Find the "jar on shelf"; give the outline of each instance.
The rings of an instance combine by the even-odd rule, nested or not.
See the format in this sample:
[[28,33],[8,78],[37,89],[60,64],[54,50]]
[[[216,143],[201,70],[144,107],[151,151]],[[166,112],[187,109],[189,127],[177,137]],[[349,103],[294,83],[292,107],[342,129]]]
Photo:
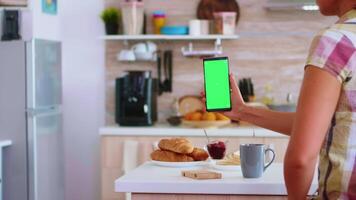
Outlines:
[[214,15],[214,24],[215,34],[231,35],[235,34],[236,20],[237,13],[235,12],[215,12]]
[[144,6],[143,2],[139,1],[128,1],[123,3],[122,4],[122,14],[123,24],[124,34],[127,35],[135,35],[142,34],[143,30],[144,18]]
[[153,14],[153,26],[154,34],[161,34],[161,28],[165,25],[166,21],[166,16],[164,12],[162,11],[154,11]]

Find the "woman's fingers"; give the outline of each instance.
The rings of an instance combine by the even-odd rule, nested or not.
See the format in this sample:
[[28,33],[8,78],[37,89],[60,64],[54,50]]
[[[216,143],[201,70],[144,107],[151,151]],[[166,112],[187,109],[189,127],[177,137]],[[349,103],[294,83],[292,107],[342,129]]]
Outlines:
[[232,97],[234,101],[233,103],[240,105],[238,104],[244,104],[244,100],[243,99],[239,88],[236,80],[234,75],[232,74],[230,74],[230,83],[231,87],[230,85],[232,92]]
[[235,81],[235,76],[231,73],[229,76],[230,82],[230,86],[232,90],[233,93],[238,94],[239,92],[239,91],[236,80]]
[[200,96],[203,98],[206,96],[204,91],[202,91],[201,93],[200,91]]

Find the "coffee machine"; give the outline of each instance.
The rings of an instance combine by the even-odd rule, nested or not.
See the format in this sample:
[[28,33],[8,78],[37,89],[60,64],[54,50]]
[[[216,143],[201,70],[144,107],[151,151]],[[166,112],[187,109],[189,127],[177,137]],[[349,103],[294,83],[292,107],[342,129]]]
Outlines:
[[116,123],[122,126],[152,126],[157,119],[157,105],[158,85],[158,80],[151,77],[151,71],[128,71],[123,77],[116,79]]
[[19,11],[15,10],[5,10],[3,14],[2,29],[2,33],[1,40],[4,41],[17,40],[21,39],[21,37],[19,33],[20,32],[19,27],[19,20],[20,16]]

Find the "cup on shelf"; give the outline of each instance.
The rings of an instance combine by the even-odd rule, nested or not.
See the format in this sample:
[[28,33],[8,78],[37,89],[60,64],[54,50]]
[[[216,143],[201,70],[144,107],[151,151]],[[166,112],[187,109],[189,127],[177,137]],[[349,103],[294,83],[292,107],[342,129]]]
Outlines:
[[214,12],[214,31],[216,34],[231,35],[235,34],[236,20],[237,13],[235,12]]
[[189,21],[189,34],[194,36],[203,35],[208,35],[209,33],[209,20],[202,20],[194,19]]
[[200,20],[194,19],[196,20],[190,20],[189,23],[189,34],[191,35],[198,36],[196,35],[201,35]]
[[136,60],[147,61],[155,60],[155,55],[157,50],[157,46],[155,43],[151,42],[147,42],[143,43],[139,43],[133,46],[131,50],[133,51],[136,58]]
[[129,50],[125,49],[123,51],[122,49],[118,55],[117,54],[117,59],[120,61],[135,61],[136,59],[135,55],[133,50]]
[[152,18],[152,22],[154,30],[154,34],[161,34],[161,28],[165,25],[166,21],[166,16],[164,12],[159,10],[158,11],[154,11],[153,14]]
[[210,31],[210,20],[200,20],[200,31],[201,35],[208,35]]

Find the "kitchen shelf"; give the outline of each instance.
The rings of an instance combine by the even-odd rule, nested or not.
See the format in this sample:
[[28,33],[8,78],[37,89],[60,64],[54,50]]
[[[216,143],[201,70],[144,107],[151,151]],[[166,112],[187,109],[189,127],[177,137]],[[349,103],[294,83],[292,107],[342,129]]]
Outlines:
[[16,10],[25,11],[30,10],[30,8],[26,6],[0,6],[0,11],[7,10]]
[[315,11],[319,10],[319,8],[315,3],[314,1],[310,0],[268,0],[265,6],[264,7],[268,10],[276,11],[283,10],[292,10],[311,11]]
[[179,40],[187,41],[192,40],[235,40],[239,38],[239,36],[237,35],[202,35],[198,36],[186,35],[108,35],[106,36],[101,36],[100,39],[107,40],[117,40],[121,41],[136,40],[164,40],[162,41]]

